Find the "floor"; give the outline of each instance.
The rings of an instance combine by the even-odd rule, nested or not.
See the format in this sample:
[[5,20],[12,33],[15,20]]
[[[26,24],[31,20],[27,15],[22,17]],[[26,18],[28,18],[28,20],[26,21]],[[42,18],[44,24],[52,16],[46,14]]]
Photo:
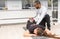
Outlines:
[[[24,38],[23,33],[26,31],[22,28],[26,26],[26,24],[13,24],[11,25],[1,25],[0,28],[0,39],[39,39],[37,38],[42,39],[54,39],[52,38],[44,37],[38,38],[40,37],[25,37]],[[59,31],[60,33],[60,24],[56,24],[58,25],[51,25],[51,31],[57,34],[58,35],[60,35]]]

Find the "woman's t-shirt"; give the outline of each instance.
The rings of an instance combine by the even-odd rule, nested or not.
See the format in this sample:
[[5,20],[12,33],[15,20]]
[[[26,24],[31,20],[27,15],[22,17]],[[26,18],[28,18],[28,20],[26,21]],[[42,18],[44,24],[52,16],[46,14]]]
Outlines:
[[35,26],[30,26],[29,29],[28,29],[31,34],[34,34],[34,29],[39,28],[41,28],[44,32],[45,28],[41,25],[33,25]]
[[31,23],[28,19],[26,28],[29,29],[29,28],[32,24],[36,24],[35,20],[32,22]]

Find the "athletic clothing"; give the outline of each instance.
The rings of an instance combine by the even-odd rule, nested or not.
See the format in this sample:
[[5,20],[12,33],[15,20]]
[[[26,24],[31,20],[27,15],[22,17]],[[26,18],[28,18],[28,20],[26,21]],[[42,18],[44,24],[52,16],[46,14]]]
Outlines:
[[29,28],[32,24],[36,24],[35,20],[32,22],[31,23],[28,19],[26,27],[28,30]]
[[40,29],[45,30],[45,28],[41,25],[34,25],[33,27],[33,25],[28,28],[30,29],[28,29],[31,34],[34,34],[34,29],[38,28],[42,28]]
[[40,23],[47,13],[47,8],[41,5],[41,8],[37,9],[37,17],[34,19],[38,22],[36,24],[38,25]]
[[[47,13],[45,16],[39,24],[39,25],[43,25],[42,26],[46,27],[46,25],[47,25],[47,29],[51,30],[50,29],[51,25],[50,27],[50,17]],[[46,23],[47,23],[47,24],[46,24]]]

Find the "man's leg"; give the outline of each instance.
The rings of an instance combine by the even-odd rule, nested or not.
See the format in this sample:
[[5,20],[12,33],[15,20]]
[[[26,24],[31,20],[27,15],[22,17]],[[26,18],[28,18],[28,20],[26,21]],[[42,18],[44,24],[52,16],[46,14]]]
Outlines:
[[47,29],[49,29],[49,31],[51,26],[50,25],[50,17],[47,13],[47,15],[45,15],[45,20],[47,24]]
[[45,28],[46,27],[45,22],[45,16],[39,24],[40,25],[41,25]]
[[45,16],[41,22],[38,24],[41,25],[44,27],[46,27],[46,22],[47,24],[47,29],[51,30],[50,29],[51,25],[50,27],[50,16],[48,14],[46,15]]

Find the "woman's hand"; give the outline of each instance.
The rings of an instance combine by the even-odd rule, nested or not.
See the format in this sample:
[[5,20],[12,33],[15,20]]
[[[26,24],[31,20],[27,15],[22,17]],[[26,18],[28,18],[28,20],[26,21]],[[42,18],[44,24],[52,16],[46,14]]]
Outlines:
[[37,36],[38,35],[32,34],[30,35],[33,37]]
[[34,34],[30,34],[28,30],[22,35],[25,37],[37,36],[37,35]]

